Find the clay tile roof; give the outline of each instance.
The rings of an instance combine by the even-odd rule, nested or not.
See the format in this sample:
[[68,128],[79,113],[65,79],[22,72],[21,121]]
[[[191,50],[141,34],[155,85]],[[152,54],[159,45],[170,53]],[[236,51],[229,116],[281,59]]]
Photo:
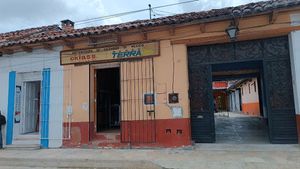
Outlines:
[[214,9],[206,11],[194,12],[179,14],[171,16],[164,17],[152,19],[142,20],[138,20],[119,24],[109,25],[105,25],[93,27],[89,27],[78,29],[63,31],[56,25],[42,27],[29,29],[18,31],[0,34],[0,48],[3,47],[10,46],[18,44],[31,43],[36,43],[40,42],[56,40],[66,38],[71,38],[92,35],[96,35],[114,32],[124,31],[138,28],[180,24],[196,22],[209,22],[221,20],[230,19],[234,17],[242,17],[265,13],[280,9],[284,9],[292,7],[300,7],[300,0],[272,0],[268,1],[262,1],[254,3],[251,3],[234,7],[228,7],[220,9]]
[[46,40],[54,36],[58,35],[61,31],[60,27],[57,25],[51,25],[49,26],[44,26],[40,27],[32,28],[21,30],[10,32],[4,33],[0,33],[0,47],[13,46],[11,45],[19,44],[32,43],[37,42],[42,40]]

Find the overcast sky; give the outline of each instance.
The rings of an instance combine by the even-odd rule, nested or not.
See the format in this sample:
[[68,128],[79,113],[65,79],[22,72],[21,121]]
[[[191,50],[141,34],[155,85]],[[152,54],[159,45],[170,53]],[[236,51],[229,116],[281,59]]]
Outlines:
[[[0,0],[0,33],[18,30],[28,28],[54,24],[60,24],[60,20],[69,19],[73,21],[77,21],[114,14],[124,12],[148,8],[149,3],[153,7],[170,4],[187,1],[189,0],[110,0]],[[199,11],[230,6],[235,6],[257,1],[259,0],[200,0],[198,1],[155,10],[156,16],[152,17],[158,17],[180,13],[195,11]],[[78,28],[83,27],[117,23],[141,19],[149,19],[149,11],[138,13],[89,23],[84,24],[79,22],[76,26]]]

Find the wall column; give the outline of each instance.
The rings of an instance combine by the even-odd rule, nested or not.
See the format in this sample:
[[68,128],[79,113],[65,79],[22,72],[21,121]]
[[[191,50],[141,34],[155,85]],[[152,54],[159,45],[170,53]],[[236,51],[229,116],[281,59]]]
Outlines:
[[48,148],[49,144],[49,109],[50,91],[50,69],[48,68],[49,69],[44,69],[42,75],[42,98],[41,117],[41,147],[44,148]]
[[300,144],[300,50],[299,46],[300,42],[300,31],[292,31],[290,35],[290,49],[291,63],[292,75],[293,83],[294,99],[296,115],[297,124],[298,134],[298,140]]
[[6,144],[8,145],[12,144],[13,136],[13,132],[14,114],[15,100],[15,96],[16,78],[16,73],[17,72],[13,71],[9,73],[9,85],[8,100],[7,117],[7,122]]

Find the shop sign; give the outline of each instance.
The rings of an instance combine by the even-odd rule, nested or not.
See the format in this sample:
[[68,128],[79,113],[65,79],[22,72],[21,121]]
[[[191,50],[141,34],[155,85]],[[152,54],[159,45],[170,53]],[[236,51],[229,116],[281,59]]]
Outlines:
[[104,47],[100,48],[85,49],[81,50],[63,51],[61,53],[61,65],[72,64],[81,63],[85,63],[101,61],[119,60],[135,58],[139,58],[153,56],[158,56],[159,54],[159,42],[150,42],[146,43],[141,43],[129,45],[121,46]]

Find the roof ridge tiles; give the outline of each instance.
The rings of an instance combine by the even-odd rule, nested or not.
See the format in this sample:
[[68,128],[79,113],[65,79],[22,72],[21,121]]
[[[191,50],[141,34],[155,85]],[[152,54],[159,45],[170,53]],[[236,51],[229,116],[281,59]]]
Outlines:
[[[233,7],[227,7],[218,9],[214,9],[203,11],[183,13],[170,16],[163,17],[151,19],[144,19],[131,21],[117,24],[93,26],[65,31],[61,29],[58,25],[52,25],[26,29],[9,32],[0,34],[0,48],[24,43],[35,43],[40,42],[49,41],[71,37],[76,37],[92,35],[97,34],[103,34],[113,32],[123,31],[140,28],[147,27],[161,26],[166,25],[172,25],[185,23],[189,23],[194,21],[207,22],[229,19],[233,17],[243,17],[273,11],[271,10],[282,9],[295,6],[300,6],[300,0],[271,0],[265,1],[254,2],[246,4]],[[25,34],[31,31],[36,30],[42,29],[44,28],[55,28],[53,29],[45,30],[41,32],[32,34],[28,37],[15,41],[3,41],[3,39],[7,39],[8,36],[17,36],[23,33]]]

